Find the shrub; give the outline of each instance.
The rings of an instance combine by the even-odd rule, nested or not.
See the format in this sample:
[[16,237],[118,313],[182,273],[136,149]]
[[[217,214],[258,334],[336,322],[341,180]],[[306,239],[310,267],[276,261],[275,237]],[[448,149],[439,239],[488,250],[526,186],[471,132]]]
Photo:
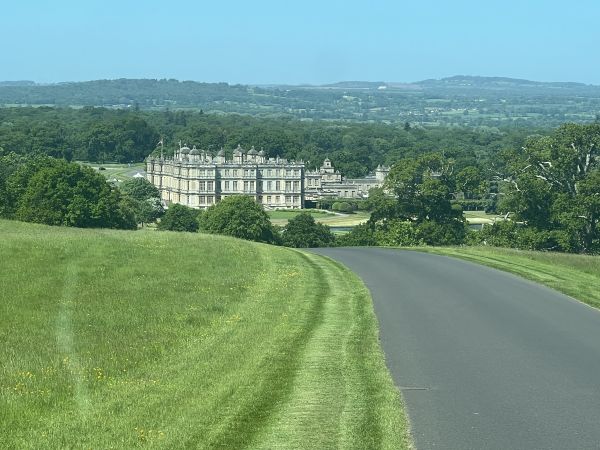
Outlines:
[[439,245],[443,246],[448,245],[458,245],[464,243],[467,232],[467,227],[463,222],[459,221],[437,222],[432,220],[428,220],[418,224],[418,237],[424,244],[434,246]]
[[374,246],[378,245],[377,239],[374,231],[372,227],[369,223],[364,223],[354,227],[349,233],[339,236],[335,239],[338,246]]
[[132,212],[123,201],[120,191],[107,183],[104,177],[88,167],[52,158],[29,159],[21,163],[17,170],[13,172],[7,181],[7,199],[11,199],[7,208],[6,215],[23,221],[47,224],[89,228],[109,228],[136,229],[136,223]]
[[377,245],[392,246],[414,246],[422,243],[419,238],[417,227],[412,223],[408,221],[397,219],[393,219],[391,220],[386,220],[376,225],[375,236]]
[[477,232],[473,232],[469,234],[469,244],[474,245],[487,245],[499,247],[515,248],[524,250],[555,251],[565,251],[570,252],[579,251],[580,249],[574,235],[565,230],[541,230],[513,221],[501,221],[490,225],[484,226],[482,230]]
[[177,204],[171,204],[159,223],[157,229],[164,231],[197,232],[199,228],[198,217],[198,211],[183,205]]
[[259,204],[254,201],[251,197],[242,195],[226,197],[218,203],[210,207],[200,215],[200,229],[210,233],[223,234],[243,239],[261,242],[272,243],[278,243],[278,237],[273,227],[267,214]]
[[304,248],[329,246],[333,245],[335,241],[335,237],[330,231],[328,226],[315,222],[314,218],[308,213],[302,213],[289,220],[282,232],[282,244],[289,247]]
[[341,202],[334,202],[331,208],[333,211],[345,213],[352,213],[356,209],[355,205],[352,204],[348,202],[343,201]]

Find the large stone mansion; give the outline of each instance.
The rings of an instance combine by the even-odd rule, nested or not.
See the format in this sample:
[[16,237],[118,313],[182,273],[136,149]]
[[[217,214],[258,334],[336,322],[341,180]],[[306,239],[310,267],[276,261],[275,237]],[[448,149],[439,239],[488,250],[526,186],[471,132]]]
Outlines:
[[264,151],[256,151],[253,147],[247,152],[239,146],[234,150],[232,159],[227,159],[223,148],[214,156],[205,151],[180,145],[172,157],[149,157],[146,162],[147,179],[159,189],[162,199],[166,204],[177,203],[196,208],[206,208],[231,195],[250,195],[267,209],[297,209],[304,208],[307,201],[317,201],[323,198],[366,198],[370,188],[381,186],[390,168],[379,166],[374,175],[359,179],[345,179],[333,167],[330,160],[326,159],[319,170],[311,171],[307,170],[303,161],[296,162],[281,158],[267,158]]

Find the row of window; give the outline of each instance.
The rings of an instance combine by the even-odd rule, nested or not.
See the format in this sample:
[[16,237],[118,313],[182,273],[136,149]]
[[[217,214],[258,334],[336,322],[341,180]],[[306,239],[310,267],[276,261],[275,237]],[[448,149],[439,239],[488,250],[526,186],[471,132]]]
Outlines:
[[210,205],[215,203],[215,196],[206,196],[202,195],[198,196],[194,195],[187,195],[183,194],[173,193],[172,197],[168,199],[176,203],[179,203],[191,206]]
[[300,196],[291,196],[275,195],[273,196],[270,195],[261,197],[261,203],[265,203],[269,205],[283,204],[290,205],[294,204],[295,205],[300,205],[301,201]]
[[[258,180],[258,186],[259,190],[265,189],[267,191],[279,191],[285,188],[285,192],[300,192],[301,186],[300,181],[263,181]],[[215,186],[215,181],[197,181],[183,180],[185,181],[176,182],[174,188],[179,189],[184,189],[188,191],[214,192]],[[250,181],[225,180],[221,182],[221,189],[224,191],[237,191],[242,188],[244,192],[253,192],[256,190],[257,182]]]
[[[215,169],[203,169],[179,167],[179,166],[172,167],[166,166],[164,169],[164,174],[171,174],[183,176],[215,177]],[[275,176],[300,177],[301,173],[300,169],[259,169],[259,175],[270,177]],[[220,174],[225,177],[256,177],[256,169],[218,169]],[[153,168],[150,172],[156,172]]]
[[[215,204],[216,196],[194,195],[189,195],[174,193],[170,200],[174,202],[185,204],[191,206],[202,206]],[[271,205],[293,205],[300,206],[301,200],[300,196],[269,195],[267,196],[260,196],[258,199],[260,203]],[[221,199],[227,197],[222,195]]]

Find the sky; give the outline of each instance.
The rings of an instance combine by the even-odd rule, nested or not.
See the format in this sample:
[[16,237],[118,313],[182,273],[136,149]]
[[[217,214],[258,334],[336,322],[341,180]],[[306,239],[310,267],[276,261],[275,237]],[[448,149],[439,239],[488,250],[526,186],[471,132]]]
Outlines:
[[162,0],[77,0],[5,0],[0,6],[0,80],[32,80],[41,83],[122,78],[156,78],[249,84],[318,84],[349,80],[409,82],[458,75],[503,76],[541,81],[574,81],[600,85],[600,0],[573,0],[569,2],[530,0],[395,0],[340,1],[336,0],[247,0]]

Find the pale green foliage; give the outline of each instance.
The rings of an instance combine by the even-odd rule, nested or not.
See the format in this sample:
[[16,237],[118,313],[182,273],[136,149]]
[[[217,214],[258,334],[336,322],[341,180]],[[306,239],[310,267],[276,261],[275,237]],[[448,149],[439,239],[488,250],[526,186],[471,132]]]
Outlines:
[[131,209],[133,210],[136,218],[136,222],[141,224],[153,222],[165,213],[164,212],[158,189],[147,180],[143,178],[131,178],[121,183],[120,188],[121,192],[128,198]]

